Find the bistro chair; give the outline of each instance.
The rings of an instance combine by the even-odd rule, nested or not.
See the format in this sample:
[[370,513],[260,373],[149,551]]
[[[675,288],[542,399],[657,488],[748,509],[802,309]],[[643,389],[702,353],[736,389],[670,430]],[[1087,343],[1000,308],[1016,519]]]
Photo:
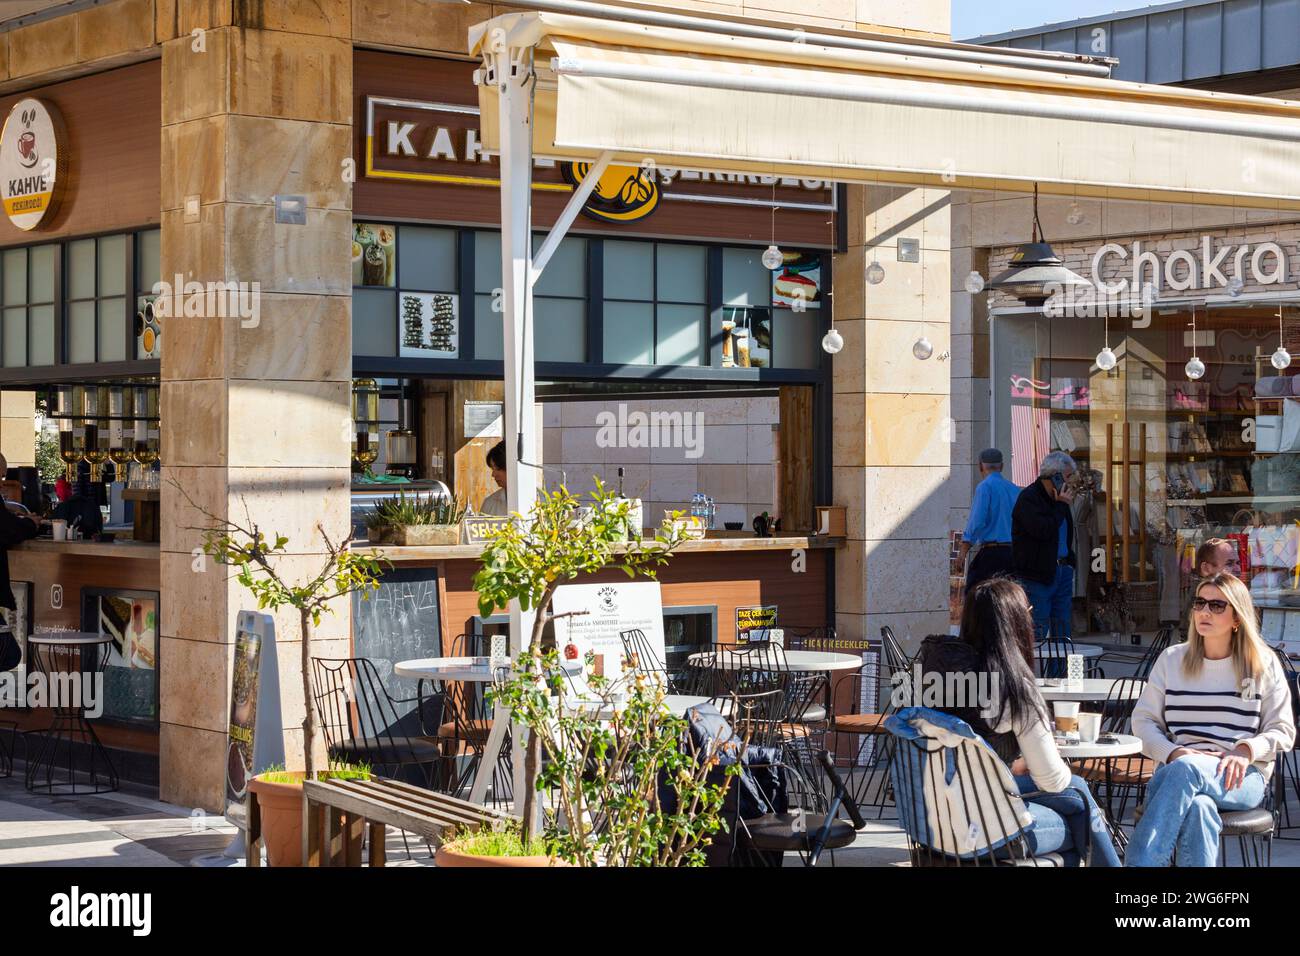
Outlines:
[[[659,680],[669,694],[678,693],[676,676],[669,671],[652,646],[643,631],[638,629],[619,632],[622,641],[624,657],[637,673]],[[617,677],[608,673],[607,677]]]
[[1039,678],[1064,678],[1067,674],[1067,656],[1074,653],[1074,646],[1071,638],[1052,636],[1038,642],[1034,647]]
[[[397,777],[406,767],[415,767],[427,788],[434,789],[437,769],[441,764],[442,752],[430,730],[437,726],[442,716],[443,700],[441,694],[425,695],[422,688],[415,698],[394,698],[386,687],[374,662],[366,658],[327,659],[313,658],[313,698],[326,740],[328,757],[332,762],[365,763],[375,770],[387,769],[382,775]],[[402,714],[398,708],[405,705],[415,705]]]
[[[1277,838],[1288,840],[1300,839],[1300,813],[1293,819],[1291,800],[1300,801],[1300,762],[1296,750],[1292,749],[1278,755],[1274,769],[1275,804],[1278,814]],[[1300,674],[1283,648],[1275,648],[1291,691],[1293,718],[1300,721]]]
[[[444,696],[444,715],[436,733],[447,769],[444,776],[450,794],[456,795],[472,783],[480,766],[493,725],[492,708],[486,697],[486,683],[474,681],[447,681],[439,688]],[[513,777],[510,760],[511,749],[508,735],[498,756],[498,764],[493,773],[492,800],[497,804],[512,798]],[[487,638],[480,634],[460,634],[452,642],[452,657],[482,657]],[[456,769],[463,759],[465,766]]]
[[[1059,867],[1066,865],[1068,853],[1033,854],[1027,828],[1033,819],[1009,769],[991,748],[966,723],[928,708],[906,708],[887,718],[887,726],[896,743],[892,757],[892,777],[900,824],[906,833],[912,866],[969,866],[994,865]],[[1090,847],[1068,851],[1086,860]]]
[[[1105,808],[1121,847],[1127,842],[1120,825],[1129,807],[1137,807],[1144,801],[1147,786],[1157,766],[1149,757],[1138,755],[1087,759],[1078,764],[1077,774],[1093,785],[1094,791]],[[1131,718],[1138,699],[1133,694],[1143,688],[1145,681],[1135,676],[1113,680],[1102,710],[1101,733],[1132,734]]]
[[836,632],[833,625],[821,625],[817,626],[784,626],[784,645],[787,650],[832,651],[836,648]]
[[712,652],[722,691],[726,696],[745,696],[764,693],[775,690],[785,691],[788,671],[783,646],[765,641],[742,645],[714,644]]
[[763,866],[770,862],[750,845],[742,821],[787,812],[789,807],[787,791],[789,772],[783,759],[784,747],[782,727],[785,704],[785,691],[780,687],[766,691],[733,695],[730,701],[730,733],[743,742],[741,778],[729,789],[724,808],[731,840],[730,854],[732,862],[740,861]]
[[1156,633],[1151,644],[1138,656],[1120,651],[1107,651],[1095,660],[1095,664],[1090,665],[1091,670],[1099,670],[1103,664],[1113,663],[1134,665],[1134,676],[1143,680],[1147,678],[1155,661],[1171,644],[1177,623],[1166,621],[1161,624]]
[[[1229,841],[1235,837],[1241,867],[1272,867],[1272,842],[1278,823],[1278,813],[1274,801],[1275,788],[1270,786],[1265,791],[1263,801],[1260,806],[1249,810],[1231,811],[1219,810],[1222,824],[1219,841],[1218,866],[1229,866]],[[1145,806],[1138,806],[1135,812],[1135,821],[1140,820]],[[1176,849],[1172,862],[1176,865],[1177,857]]]
[[[805,867],[815,867],[824,851],[830,851],[834,866],[834,850],[850,846],[865,823],[859,809],[839,776],[827,751],[819,750],[816,758],[830,785],[831,798],[827,807],[816,806],[811,813],[803,806],[778,813],[767,813],[760,817],[740,821],[754,850],[774,854],[795,853]],[[822,803],[820,791],[812,787],[806,795],[815,804]],[[838,819],[841,808],[848,814],[849,821]]]

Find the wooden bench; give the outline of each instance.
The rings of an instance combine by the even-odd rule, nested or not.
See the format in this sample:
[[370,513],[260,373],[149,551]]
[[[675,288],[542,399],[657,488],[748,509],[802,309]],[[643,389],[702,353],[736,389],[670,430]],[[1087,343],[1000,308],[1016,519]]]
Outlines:
[[[518,819],[505,812],[389,779],[377,778],[369,780],[344,780],[308,781],[304,783],[303,858],[306,866],[361,866],[363,834],[369,827],[370,847],[369,866],[385,866],[385,827],[390,825],[438,845],[458,830],[513,822]],[[260,866],[260,815],[254,798],[249,797],[248,866]]]

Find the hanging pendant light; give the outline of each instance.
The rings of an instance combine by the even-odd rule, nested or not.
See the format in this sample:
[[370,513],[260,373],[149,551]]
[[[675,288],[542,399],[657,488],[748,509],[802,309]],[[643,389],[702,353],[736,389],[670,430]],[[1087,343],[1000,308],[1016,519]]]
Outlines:
[[1038,212],[1038,187],[1035,183],[1031,242],[1020,245],[1011,259],[1010,267],[989,283],[990,288],[1007,293],[1032,306],[1040,306],[1054,293],[1070,287],[1091,287],[1092,283],[1064,266],[1063,261],[1042,237],[1042,229]]
[[771,242],[761,255],[761,261],[764,267],[771,271],[775,271],[781,268],[784,262],[784,255],[776,243],[775,236],[775,214],[777,207],[775,201],[775,191],[776,179],[773,175],[771,190],[771,199],[770,203],[771,213]]
[[967,292],[973,295],[977,294],[984,290],[985,286],[985,281],[982,275],[977,271],[971,271],[966,278],[964,283],[964,287]]
[[1185,366],[1185,372],[1189,380],[1194,381],[1201,379],[1207,370],[1204,362],[1196,355],[1197,343],[1195,316],[1195,309],[1193,305],[1191,322],[1193,355]]
[[1270,361],[1273,367],[1278,371],[1282,371],[1289,367],[1291,363],[1291,356],[1284,346],[1283,313],[1282,306],[1279,305],[1278,317],[1279,321],[1279,344],[1277,349],[1271,356]]
[[866,271],[866,278],[867,282],[873,285],[877,285],[884,281],[885,275],[884,268],[873,255],[873,261]]
[[927,336],[923,335],[913,344],[912,351],[915,358],[923,361],[929,359],[933,354],[934,348]]
[[821,345],[824,351],[833,355],[838,353],[844,348],[844,341],[840,333],[832,327],[825,335],[822,340]]
[[1109,317],[1107,313],[1103,312],[1104,326],[1104,347],[1097,355],[1095,360],[1096,364],[1100,370],[1108,372],[1116,367],[1117,363],[1117,357],[1109,345],[1108,319]]

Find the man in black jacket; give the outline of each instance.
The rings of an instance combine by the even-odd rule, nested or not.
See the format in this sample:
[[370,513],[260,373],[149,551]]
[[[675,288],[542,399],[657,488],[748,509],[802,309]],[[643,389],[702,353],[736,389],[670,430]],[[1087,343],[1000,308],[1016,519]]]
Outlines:
[[1075,490],[1068,484],[1076,469],[1075,461],[1065,452],[1056,451],[1045,456],[1040,467],[1039,479],[1024,489],[1019,496],[1012,513],[1012,569],[1027,593],[1031,604],[1037,639],[1041,639],[1049,635],[1068,638],[1071,634],[1071,609],[1076,561],[1074,524],[1070,506]]
[[[9,573],[8,549],[21,542],[35,537],[38,531],[38,525],[35,519],[29,516],[20,516],[7,506],[2,506],[0,510],[0,608],[5,608],[11,611],[16,609],[16,601],[12,592]],[[8,467],[6,458],[0,454],[0,480],[7,475]]]

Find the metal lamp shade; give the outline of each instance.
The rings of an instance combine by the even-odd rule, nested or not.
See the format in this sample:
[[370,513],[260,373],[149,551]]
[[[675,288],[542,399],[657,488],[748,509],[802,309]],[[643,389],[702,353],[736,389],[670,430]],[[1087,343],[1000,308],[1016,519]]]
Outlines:
[[1012,258],[1010,268],[1000,274],[988,284],[991,289],[1011,294],[1027,304],[1040,305],[1048,299],[1053,292],[1070,287],[1090,287],[1093,283],[1062,265],[1063,261],[1045,241],[1021,244]]

